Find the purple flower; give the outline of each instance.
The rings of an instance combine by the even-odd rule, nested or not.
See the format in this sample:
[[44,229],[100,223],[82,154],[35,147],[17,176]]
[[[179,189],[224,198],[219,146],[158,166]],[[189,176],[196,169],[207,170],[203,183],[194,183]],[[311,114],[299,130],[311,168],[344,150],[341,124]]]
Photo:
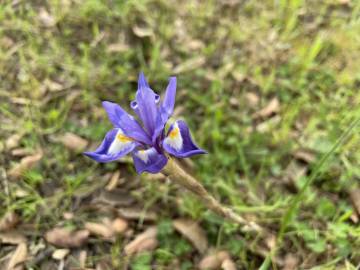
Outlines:
[[142,126],[132,115],[129,114],[118,105],[104,100],[103,105],[114,128],[108,132],[100,146],[93,152],[85,152],[84,154],[93,159],[99,162],[109,162],[114,161],[130,153],[132,155],[137,173],[147,172],[154,173],[160,172],[167,162],[166,152],[174,156],[181,158],[189,157],[193,155],[207,153],[195,144],[192,139],[188,127],[184,121],[180,120],[174,122],[166,133],[165,128],[166,124],[174,109],[176,90],[176,77],[170,77],[164,99],[160,102],[160,96],[155,93],[149,86],[143,73],[139,73],[138,86],[135,100],[129,104],[143,124]]

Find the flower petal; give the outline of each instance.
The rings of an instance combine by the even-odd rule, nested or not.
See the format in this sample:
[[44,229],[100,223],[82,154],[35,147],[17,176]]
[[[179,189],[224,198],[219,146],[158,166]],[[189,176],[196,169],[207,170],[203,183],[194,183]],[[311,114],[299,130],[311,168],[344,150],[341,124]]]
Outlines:
[[155,130],[156,122],[158,111],[157,104],[156,106],[157,96],[147,83],[143,73],[140,73],[138,83],[138,90],[136,94],[136,103],[132,103],[135,111],[138,115],[143,123],[146,130],[151,137]]
[[176,77],[170,77],[168,85],[166,91],[164,99],[161,105],[161,106],[163,113],[167,114],[167,118],[173,113],[175,101],[176,91],[176,86],[177,80],[176,82]]
[[142,150],[134,151],[132,155],[133,157],[135,167],[138,174],[140,174],[143,172],[156,173],[160,172],[167,162],[167,158],[165,155],[158,153],[156,149],[152,147],[153,148],[145,149],[147,150]]
[[104,101],[102,104],[107,113],[110,120],[115,127],[122,129],[125,135],[145,144],[151,144],[151,139],[143,129],[139,123],[130,115],[117,104],[108,101]]
[[182,158],[189,157],[198,154],[205,154],[206,152],[198,147],[193,141],[189,131],[188,127],[184,121],[179,120],[172,124],[172,125],[169,129],[167,136],[163,142],[163,148],[169,153],[177,157]]
[[168,85],[166,91],[165,96],[160,106],[156,121],[156,127],[152,137],[152,141],[154,142],[164,128],[167,121],[173,112],[174,108],[176,92],[176,77],[170,77]]
[[110,162],[118,159],[124,156],[130,152],[134,150],[135,147],[139,145],[139,143],[128,137],[124,133],[120,128],[115,128],[108,132],[100,146],[93,152],[85,152],[84,154],[89,157],[99,162]]
[[150,88],[145,76],[143,72],[141,72],[139,73],[138,82],[138,91],[141,88]]

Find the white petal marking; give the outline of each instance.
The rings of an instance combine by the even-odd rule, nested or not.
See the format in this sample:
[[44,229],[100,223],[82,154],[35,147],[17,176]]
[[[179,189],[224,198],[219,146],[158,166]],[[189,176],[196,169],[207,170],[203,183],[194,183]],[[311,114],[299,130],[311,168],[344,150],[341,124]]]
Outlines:
[[108,150],[108,154],[116,154],[128,147],[132,144],[133,141],[134,140],[124,135],[123,131],[120,129],[118,129],[118,131],[115,137]]
[[177,123],[175,122],[172,129],[166,138],[165,137],[164,143],[168,144],[169,145],[173,148],[178,151],[182,149],[183,145],[183,139],[181,135],[180,130]]
[[136,154],[137,157],[141,159],[144,163],[147,163],[149,160],[149,152],[150,148],[149,150],[139,150]]

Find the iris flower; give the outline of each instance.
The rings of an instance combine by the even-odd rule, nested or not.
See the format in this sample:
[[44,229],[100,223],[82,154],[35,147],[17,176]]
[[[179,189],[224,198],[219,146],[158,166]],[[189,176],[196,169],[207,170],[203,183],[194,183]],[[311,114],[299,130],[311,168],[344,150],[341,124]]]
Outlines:
[[135,113],[142,124],[134,117],[128,113],[117,104],[107,101],[102,103],[114,128],[108,132],[100,146],[93,152],[85,152],[84,154],[98,162],[109,162],[114,161],[128,154],[132,156],[137,173],[147,172],[152,173],[159,173],[168,162],[167,153],[179,158],[184,158],[199,154],[207,153],[195,144],[190,134],[189,128],[185,122],[181,120],[175,121],[166,132],[165,127],[174,109],[176,90],[176,77],[170,77],[164,98],[160,102],[160,96],[151,89],[143,73],[139,73],[138,86],[135,100],[130,103],[130,106]]

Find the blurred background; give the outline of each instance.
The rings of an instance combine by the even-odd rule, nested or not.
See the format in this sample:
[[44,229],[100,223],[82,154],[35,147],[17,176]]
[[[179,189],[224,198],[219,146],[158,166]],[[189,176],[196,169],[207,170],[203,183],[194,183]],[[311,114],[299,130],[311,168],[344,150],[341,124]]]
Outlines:
[[[330,152],[337,139],[360,114],[360,2],[355,0],[292,0],[256,1],[234,0],[211,1],[119,0],[74,0],[30,1],[15,0],[2,2],[0,9],[0,269],[66,269],[260,269],[270,250],[276,250],[268,269],[357,269],[360,259],[360,186],[360,127],[355,127],[335,151]],[[130,158],[109,164],[99,164],[83,156],[82,151],[95,149],[111,125],[101,105],[102,100],[113,101],[128,109],[137,89],[137,74],[144,71],[154,91],[164,93],[169,75],[177,75],[178,85],[175,118],[186,119],[198,144],[210,154],[184,161],[183,165],[206,186],[210,193],[248,219],[255,221],[267,230],[263,235],[247,232],[206,210],[197,198],[170,182],[161,175],[136,175]],[[296,197],[315,169],[319,172],[300,197]],[[299,206],[283,221],[295,198],[300,198]],[[331,154],[319,171],[316,167],[322,155]]]

